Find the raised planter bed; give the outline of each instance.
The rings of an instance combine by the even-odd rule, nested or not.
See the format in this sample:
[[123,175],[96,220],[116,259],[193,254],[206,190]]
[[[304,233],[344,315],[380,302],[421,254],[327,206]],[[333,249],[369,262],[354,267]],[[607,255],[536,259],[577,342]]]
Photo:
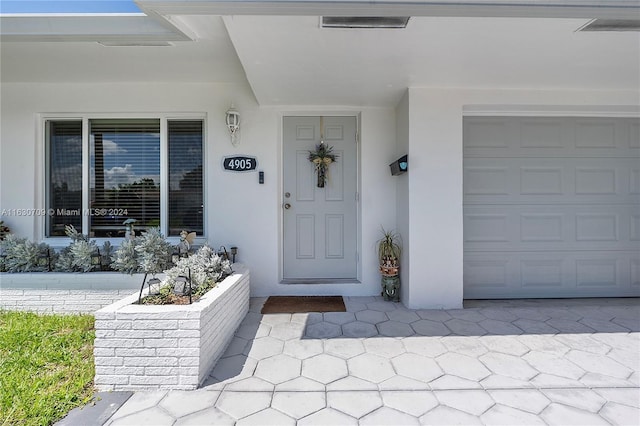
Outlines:
[[32,273],[0,273],[0,309],[43,312],[76,313],[89,313],[120,300],[125,296],[139,288],[143,278],[143,274],[136,274],[132,276],[114,272],[68,273],[58,272],[36,272]]
[[155,390],[164,389],[193,390],[197,388],[205,379],[232,339],[236,330],[248,311],[250,292],[250,273],[243,265],[234,264],[234,273],[208,292],[198,301],[190,305],[142,305],[132,304],[138,300],[138,292],[95,312],[96,324],[96,333],[94,354],[96,371],[95,384],[99,391]]

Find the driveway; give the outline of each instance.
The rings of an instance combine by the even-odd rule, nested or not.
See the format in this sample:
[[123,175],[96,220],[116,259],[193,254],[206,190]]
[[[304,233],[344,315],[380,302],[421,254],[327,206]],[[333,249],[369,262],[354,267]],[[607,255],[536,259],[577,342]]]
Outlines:
[[640,425],[640,301],[636,299],[600,299],[465,301],[465,310],[410,310],[398,303],[386,302],[377,297],[345,297],[347,313],[259,314],[264,298],[252,298],[250,311],[229,347],[202,388],[195,391],[136,392],[105,424],[113,426],[130,425],[435,425],[463,424]]

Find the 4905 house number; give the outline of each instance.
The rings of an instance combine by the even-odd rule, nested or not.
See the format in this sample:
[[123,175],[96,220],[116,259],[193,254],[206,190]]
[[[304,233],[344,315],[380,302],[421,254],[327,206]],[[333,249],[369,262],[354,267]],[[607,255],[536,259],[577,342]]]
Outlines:
[[222,164],[225,171],[238,172],[247,172],[256,170],[257,166],[257,159],[252,156],[228,156],[223,158]]

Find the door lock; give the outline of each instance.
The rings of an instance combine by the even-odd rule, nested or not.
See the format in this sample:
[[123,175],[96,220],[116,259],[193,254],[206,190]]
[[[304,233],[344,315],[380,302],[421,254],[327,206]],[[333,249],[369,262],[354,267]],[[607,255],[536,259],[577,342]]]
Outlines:
[[285,203],[284,206],[285,209],[289,209],[291,208],[291,204],[287,203]]
[[283,195],[285,195],[285,198],[290,198],[291,195],[290,192],[287,192]]

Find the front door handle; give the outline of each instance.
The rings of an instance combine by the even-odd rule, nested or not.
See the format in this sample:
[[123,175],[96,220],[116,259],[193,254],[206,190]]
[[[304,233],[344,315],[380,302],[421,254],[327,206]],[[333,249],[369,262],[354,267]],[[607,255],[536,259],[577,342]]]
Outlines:
[[284,206],[284,208],[288,210],[289,209],[291,208],[291,204],[287,203],[285,203]]

